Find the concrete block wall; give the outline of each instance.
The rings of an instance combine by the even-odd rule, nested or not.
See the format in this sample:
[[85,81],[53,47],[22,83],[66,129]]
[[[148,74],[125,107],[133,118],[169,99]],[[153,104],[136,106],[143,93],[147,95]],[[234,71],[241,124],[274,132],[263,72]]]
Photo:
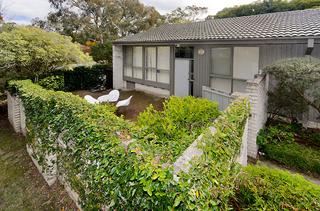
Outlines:
[[248,156],[253,158],[257,158],[258,148],[256,141],[256,138],[258,133],[264,126],[267,120],[267,92],[268,88],[267,83],[267,77],[261,75],[256,78],[252,80],[247,81],[246,93],[248,94],[250,102],[251,108],[251,115],[249,119],[248,126]]
[[123,82],[123,47],[120,45],[113,45],[113,88],[116,89],[122,89],[126,88],[126,84],[124,80]]
[[[7,96],[8,117],[8,119],[13,128],[16,133],[20,133],[22,132],[21,119],[21,101],[19,98],[19,97],[11,95],[9,92],[6,92]],[[25,122],[25,119],[22,119],[22,121],[24,120]],[[25,128],[25,123],[23,123],[24,125]],[[23,111],[24,113],[24,110]]]

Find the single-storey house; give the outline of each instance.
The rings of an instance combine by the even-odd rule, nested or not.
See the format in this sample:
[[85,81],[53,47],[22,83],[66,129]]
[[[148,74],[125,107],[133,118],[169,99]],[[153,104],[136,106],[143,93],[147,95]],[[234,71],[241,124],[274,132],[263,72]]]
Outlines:
[[245,91],[246,81],[252,79],[267,65],[271,64],[280,59],[309,55],[320,58],[320,10],[311,9],[307,10],[283,12],[233,18],[217,19],[185,24],[163,25],[135,35],[126,37],[116,40],[113,44],[113,80],[114,88],[120,89],[125,88],[143,90],[166,96],[171,95],[183,96],[192,95],[201,97],[203,86],[228,94]]

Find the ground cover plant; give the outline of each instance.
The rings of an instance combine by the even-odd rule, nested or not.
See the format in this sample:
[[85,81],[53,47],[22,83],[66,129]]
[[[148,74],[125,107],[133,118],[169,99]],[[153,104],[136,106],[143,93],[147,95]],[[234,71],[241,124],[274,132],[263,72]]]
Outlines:
[[241,210],[320,210],[320,186],[314,184],[306,180],[301,175],[294,175],[286,171],[268,168],[269,167],[257,166],[252,166],[250,165],[244,169],[239,178],[237,179],[236,196],[234,200],[237,204],[237,208]]
[[[35,151],[34,157],[44,168],[49,167],[45,156],[56,153],[57,158],[58,172],[66,178],[74,190],[79,193],[82,207],[86,210],[103,209],[192,209],[223,209],[229,207],[228,199],[233,193],[233,182],[240,169],[234,161],[240,150],[242,132],[249,113],[248,101],[243,99],[233,103],[233,107],[219,116],[214,125],[217,130],[217,134],[213,136],[210,130],[205,129],[203,141],[198,146],[204,151],[203,156],[194,161],[189,173],[179,172],[178,181],[173,179],[173,161],[188,145],[192,139],[202,132],[219,114],[216,103],[190,97],[186,98],[170,98],[164,105],[165,109],[161,112],[153,111],[151,107],[139,117],[138,124],[133,124],[114,114],[115,108],[109,105],[91,105],[82,99],[69,93],[46,90],[28,81],[12,81],[9,85],[10,92],[19,94],[24,104],[27,118],[28,138],[28,143]],[[159,132],[158,128],[164,127],[162,123],[168,125],[166,133]],[[175,127],[180,128],[182,132],[175,134]],[[168,143],[169,138],[181,145]],[[154,118],[160,118],[159,123],[152,122]],[[193,111],[192,117],[185,114]]]
[[319,145],[320,141],[320,135],[319,131],[310,129],[305,129],[299,124],[294,123],[290,124],[278,122],[276,122],[261,130],[257,139],[257,142],[261,151],[265,154],[265,158],[273,160],[288,166],[307,173],[313,174],[317,176],[320,174],[320,149]]

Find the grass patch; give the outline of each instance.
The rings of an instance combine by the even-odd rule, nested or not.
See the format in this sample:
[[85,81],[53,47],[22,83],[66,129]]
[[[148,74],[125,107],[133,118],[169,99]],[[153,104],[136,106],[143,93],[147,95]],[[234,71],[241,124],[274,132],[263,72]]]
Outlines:
[[269,167],[257,166],[247,166],[237,180],[236,197],[233,201],[235,201],[239,210],[320,210],[320,187],[306,180],[301,176],[292,174],[286,171],[268,168]]
[[25,145],[26,143],[24,138],[18,135],[14,134],[7,120],[6,116],[0,113],[0,210],[12,211],[21,210],[59,210],[63,208],[69,210],[74,209],[75,206],[62,187],[56,184],[51,187],[47,185],[33,164],[26,151]]
[[294,124],[290,124],[279,123],[275,124],[271,124],[266,128],[260,131],[257,141],[260,149],[264,154],[265,158],[272,160],[305,173],[310,174],[314,176],[319,177],[320,173],[320,151],[318,145],[319,139],[319,134],[316,130],[306,129],[302,128],[300,125]]

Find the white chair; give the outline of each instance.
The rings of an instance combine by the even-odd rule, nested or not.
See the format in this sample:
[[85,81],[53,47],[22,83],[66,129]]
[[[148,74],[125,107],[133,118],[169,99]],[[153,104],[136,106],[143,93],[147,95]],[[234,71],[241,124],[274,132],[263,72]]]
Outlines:
[[120,96],[120,92],[117,90],[113,90],[108,94],[109,96],[109,101],[107,102],[114,102],[118,101],[118,100]]
[[129,106],[131,100],[133,96],[130,96],[129,98],[118,102],[116,105],[117,109],[119,107]]
[[100,103],[109,102],[109,97],[111,96],[107,95],[103,95],[97,98],[97,99]]
[[91,96],[90,95],[86,95],[85,97],[84,95],[84,98],[88,103],[93,104],[99,104],[99,101]]

